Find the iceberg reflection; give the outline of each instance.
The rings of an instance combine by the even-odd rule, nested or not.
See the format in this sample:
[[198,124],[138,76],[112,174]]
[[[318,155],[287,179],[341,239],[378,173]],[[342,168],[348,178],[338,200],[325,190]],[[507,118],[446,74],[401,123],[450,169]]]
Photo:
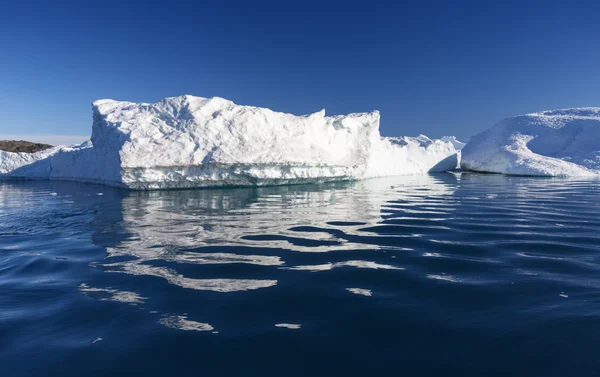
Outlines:
[[381,264],[369,261],[353,260],[347,261],[334,263],[330,263],[318,265],[305,265],[299,266],[289,267],[290,270],[303,270],[316,272],[317,271],[324,271],[342,267],[352,267],[359,268],[378,269],[403,270],[404,268],[389,265]]
[[214,327],[207,323],[202,323],[187,319],[187,316],[181,315],[164,316],[162,319],[158,322],[167,327],[179,330],[188,331],[213,331]]
[[[288,252],[333,253],[340,251],[356,251],[360,253],[382,249],[377,237],[415,237],[414,232],[398,232],[393,219],[403,219],[427,212],[435,218],[445,219],[453,212],[455,204],[449,200],[456,187],[456,177],[447,174],[439,176],[407,176],[315,185],[145,192],[128,192],[120,201],[120,221],[107,221],[108,231],[100,230],[95,237],[96,242],[107,248],[108,258],[94,264],[106,271],[160,277],[169,283],[183,288],[224,293],[274,287],[284,275],[276,270],[325,271],[343,267],[374,269],[403,270],[402,266],[360,258],[325,262],[294,257]],[[207,270],[207,278],[190,277],[185,266],[206,265],[222,266],[217,269]],[[228,265],[247,265],[249,269],[241,277],[239,268],[232,273]],[[107,239],[100,235],[114,231],[117,222],[119,237]],[[386,250],[411,250],[388,241]],[[251,267],[275,269],[261,270],[259,278]]]
[[368,289],[356,288],[346,288],[346,290],[354,294],[359,295],[370,297],[372,296],[372,291]]
[[277,280],[239,279],[196,279],[184,277],[172,269],[147,265],[139,261],[105,264],[101,265],[109,272],[122,272],[134,275],[143,275],[160,277],[165,279],[171,284],[190,289],[218,292],[230,292],[251,290],[273,286],[277,284]]
[[81,283],[78,287],[79,291],[85,295],[102,301],[112,301],[132,304],[133,305],[142,304],[147,297],[142,297],[138,294],[134,292],[126,291],[120,291],[116,289],[104,288],[97,288],[91,287],[84,283]]

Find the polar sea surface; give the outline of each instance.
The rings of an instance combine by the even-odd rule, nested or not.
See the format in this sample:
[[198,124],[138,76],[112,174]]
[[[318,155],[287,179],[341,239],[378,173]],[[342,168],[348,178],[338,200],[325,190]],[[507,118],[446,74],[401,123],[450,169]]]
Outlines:
[[0,362],[3,376],[390,376],[588,376],[600,369],[600,181],[551,178],[533,178],[463,173],[381,178],[352,182],[272,187],[134,192],[89,184],[66,182],[0,182]]

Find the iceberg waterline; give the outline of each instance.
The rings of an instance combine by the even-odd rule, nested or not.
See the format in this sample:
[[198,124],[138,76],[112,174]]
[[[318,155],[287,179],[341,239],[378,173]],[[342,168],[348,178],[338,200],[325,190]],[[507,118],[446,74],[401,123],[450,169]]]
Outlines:
[[551,176],[600,177],[600,108],[575,108],[540,112],[509,118],[500,122],[490,129],[473,137],[461,151],[461,167],[465,170],[516,175]]
[[424,136],[392,138],[381,137],[379,130],[380,112],[360,113],[338,116],[326,116],[324,110],[307,116],[297,116],[252,106],[241,106],[221,98],[203,98],[186,95],[166,99],[153,104],[105,100],[93,102],[93,127],[90,141],[74,147],[59,147],[33,154],[0,152],[0,177],[30,178],[85,181],[133,189],[152,189],[301,183],[369,178],[373,177],[449,171],[457,166],[457,152],[452,141],[432,140]]

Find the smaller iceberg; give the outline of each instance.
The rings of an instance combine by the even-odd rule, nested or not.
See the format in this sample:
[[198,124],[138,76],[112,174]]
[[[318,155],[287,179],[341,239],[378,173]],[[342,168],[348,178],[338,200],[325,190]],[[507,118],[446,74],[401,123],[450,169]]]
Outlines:
[[0,156],[0,177],[38,178],[92,182],[133,189],[155,189],[221,186],[245,186],[349,180],[385,176],[441,172],[455,169],[457,162],[457,152],[452,142],[430,139],[424,136],[391,138],[382,137],[379,132],[379,111],[327,117],[324,110],[304,116],[276,112],[265,108],[238,105],[222,98],[204,98],[186,95],[164,99],[154,104],[104,100],[93,102],[93,122],[91,140],[78,146],[60,147],[30,155],[3,152]]
[[461,167],[465,170],[515,175],[579,177],[600,177],[600,108],[574,108],[539,112],[510,118],[502,121],[490,129],[473,137],[462,150]]

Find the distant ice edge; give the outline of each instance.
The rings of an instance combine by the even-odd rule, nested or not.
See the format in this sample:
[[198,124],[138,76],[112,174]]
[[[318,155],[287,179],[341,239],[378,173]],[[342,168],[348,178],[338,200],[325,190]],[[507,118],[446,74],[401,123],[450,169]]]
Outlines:
[[458,156],[455,147],[456,139],[432,140],[425,136],[388,138],[379,136],[379,112],[349,114],[344,116],[325,116],[325,110],[301,117],[264,108],[237,105],[222,98],[203,98],[186,95],[166,99],[153,104],[102,100],[93,103],[93,123],[91,140],[83,144],[69,147],[57,147],[34,154],[0,152],[0,178],[44,179],[89,182],[136,190],[230,186],[253,186],[310,183],[360,179],[394,175],[419,174],[452,170],[458,165]]

